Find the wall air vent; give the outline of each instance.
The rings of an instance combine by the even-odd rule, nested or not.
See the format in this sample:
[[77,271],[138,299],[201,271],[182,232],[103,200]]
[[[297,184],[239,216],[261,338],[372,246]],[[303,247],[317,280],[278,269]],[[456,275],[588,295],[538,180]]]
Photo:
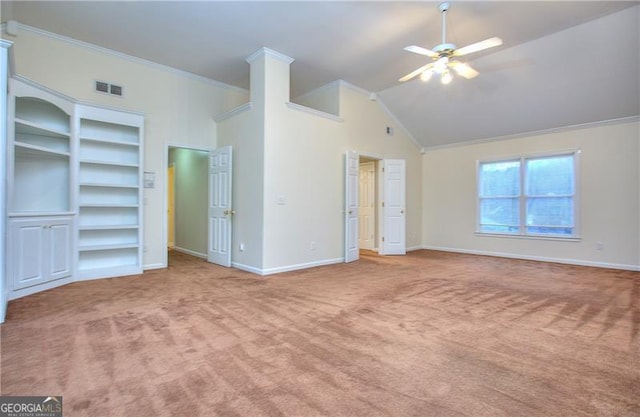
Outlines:
[[122,96],[123,90],[122,86],[111,84],[110,87],[110,94],[120,96]]
[[109,84],[104,82],[98,81],[96,81],[95,85],[95,89],[97,92],[108,93],[109,93]]
[[100,93],[104,93],[121,97],[123,96],[123,87],[121,86],[101,81],[95,81],[95,91]]

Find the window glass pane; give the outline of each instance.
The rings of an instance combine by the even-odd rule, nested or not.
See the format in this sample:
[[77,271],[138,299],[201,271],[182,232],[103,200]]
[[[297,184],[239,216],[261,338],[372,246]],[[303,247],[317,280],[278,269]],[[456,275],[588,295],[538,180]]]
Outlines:
[[480,230],[481,232],[490,233],[511,233],[515,234],[519,233],[519,226],[510,226],[490,225],[482,225],[480,226]]
[[519,161],[508,161],[504,162],[484,163],[480,164],[479,195],[481,197],[512,196],[518,196],[520,193],[520,165]]
[[487,198],[480,201],[480,219],[481,231],[486,226],[515,226],[517,232],[519,221],[519,198]]
[[542,197],[540,198],[527,198],[526,207],[526,226],[574,226],[573,211],[573,197]]
[[573,235],[573,228],[569,227],[547,227],[535,226],[527,227],[527,233],[530,234],[556,235],[565,236],[569,236]]
[[537,196],[570,195],[574,195],[574,172],[573,155],[565,155],[561,156],[540,158],[526,160],[526,195]]

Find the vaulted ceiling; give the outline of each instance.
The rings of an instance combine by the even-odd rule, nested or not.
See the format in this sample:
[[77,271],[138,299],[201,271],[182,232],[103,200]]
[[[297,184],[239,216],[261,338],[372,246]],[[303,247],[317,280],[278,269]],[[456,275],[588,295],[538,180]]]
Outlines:
[[293,98],[340,78],[376,94],[422,146],[429,147],[633,116],[640,114],[639,1],[483,1],[453,2],[447,20],[449,41],[462,46],[494,36],[502,37],[504,45],[472,55],[467,59],[481,74],[473,80],[456,79],[447,87],[434,80],[426,83],[416,80],[402,84],[397,81],[399,77],[426,63],[427,58],[403,51],[404,45],[417,44],[430,48],[440,42],[441,18],[437,2],[425,1],[260,2],[84,1],[1,1],[1,21],[11,20],[244,88],[248,87],[249,67],[244,59],[263,45],[294,58],[291,86]]

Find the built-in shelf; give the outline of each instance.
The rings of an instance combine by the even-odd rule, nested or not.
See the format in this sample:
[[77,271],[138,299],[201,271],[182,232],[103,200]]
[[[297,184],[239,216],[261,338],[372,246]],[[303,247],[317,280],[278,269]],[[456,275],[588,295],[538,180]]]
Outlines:
[[56,282],[70,282],[73,278],[76,253],[76,215],[72,185],[76,168],[74,164],[72,127],[73,104],[61,96],[49,91],[12,79],[8,104],[12,112],[9,116],[6,152],[7,156],[7,221],[8,228],[7,241],[7,261],[6,269],[9,298],[14,298],[57,286]]
[[56,211],[56,212],[35,211],[31,212],[9,212],[7,217],[40,217],[63,216],[72,216],[76,214],[76,212],[69,211],[67,212]]
[[135,248],[139,246],[138,243],[131,243],[127,244],[118,244],[96,245],[85,245],[87,246],[79,245],[79,251],[83,252],[94,251],[101,251],[119,249]]
[[97,137],[86,137],[84,136],[79,139],[82,141],[90,141],[120,145],[135,147],[137,147],[140,145],[138,143],[134,143],[126,141],[110,139]]
[[93,204],[89,203],[82,203],[78,205],[81,208],[102,208],[106,209],[115,208],[137,208],[140,206],[137,204],[129,204],[107,203],[97,203]]
[[141,227],[142,211],[142,168],[141,147],[143,118],[107,110],[96,112],[94,108],[84,107],[79,110],[79,129],[78,158],[79,162],[78,193],[79,218],[78,225],[78,260],[77,264],[79,279],[86,279],[140,273],[142,269],[142,231]]
[[63,156],[67,157],[71,154],[68,152],[53,150],[49,148],[16,141],[14,144],[16,148],[16,155],[32,153],[40,153],[45,155],[54,156]]
[[36,123],[26,120],[18,118],[14,119],[16,132],[18,134],[24,134],[40,136],[47,136],[65,138],[69,138],[71,132],[62,131],[52,128],[40,125]]
[[135,168],[139,166],[138,164],[128,163],[116,162],[100,160],[91,160],[83,159],[79,161],[81,164],[102,165],[114,166],[123,167],[130,167]]
[[135,189],[140,188],[136,185],[128,185],[113,183],[114,184],[106,183],[79,183],[80,187],[94,187],[115,188],[122,188]]
[[9,193],[8,204],[8,211],[12,213],[33,215],[35,213],[58,214],[73,211],[72,204],[71,178],[73,174],[71,164],[71,152],[70,122],[72,110],[68,103],[61,102],[58,98],[45,92],[35,91],[26,85],[23,91],[21,86],[14,85],[12,92],[15,113],[12,118],[13,133],[9,142],[10,168],[8,186]]
[[137,225],[84,225],[79,227],[80,232],[81,231],[104,230],[118,230],[133,229],[137,229],[140,227]]

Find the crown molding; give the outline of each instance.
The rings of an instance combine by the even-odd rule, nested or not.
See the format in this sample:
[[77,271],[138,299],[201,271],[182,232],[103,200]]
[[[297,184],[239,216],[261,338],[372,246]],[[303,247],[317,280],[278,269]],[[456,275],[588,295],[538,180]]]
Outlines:
[[431,146],[426,146],[423,150],[428,151],[452,148],[475,145],[493,142],[503,141],[527,137],[531,137],[577,130],[592,128],[603,126],[629,123],[640,122],[640,115],[624,117],[584,123],[564,126],[535,131],[530,131],[508,135],[480,139],[468,141],[464,141],[450,144]]
[[302,100],[308,97],[333,88],[338,88],[340,85],[341,80],[336,80],[329,83],[320,86],[295,98],[296,101],[301,100]]
[[375,93],[372,92],[355,85],[348,82],[344,80],[340,79],[341,80],[337,80],[338,84],[342,87],[348,88],[367,97],[371,99],[372,97],[376,98]]
[[290,64],[295,60],[288,56],[276,51],[266,47],[262,47],[253,53],[248,57],[244,60],[250,64],[257,59],[263,56],[268,56],[272,58],[276,59],[286,64]]
[[18,23],[18,29],[56,40],[93,51],[109,55],[158,70],[164,71],[175,75],[195,80],[224,89],[240,92],[248,94],[249,90],[244,88],[239,87],[228,84],[209,78],[172,67],[129,55],[110,49],[72,38],[20,23]]
[[251,102],[247,102],[226,112],[225,112],[214,117],[214,122],[219,123],[233,117],[246,111],[251,110],[253,106]]
[[287,102],[286,104],[288,108],[299,111],[303,112],[338,122],[342,122],[345,120],[340,117],[336,115],[305,106],[295,103],[291,102]]

